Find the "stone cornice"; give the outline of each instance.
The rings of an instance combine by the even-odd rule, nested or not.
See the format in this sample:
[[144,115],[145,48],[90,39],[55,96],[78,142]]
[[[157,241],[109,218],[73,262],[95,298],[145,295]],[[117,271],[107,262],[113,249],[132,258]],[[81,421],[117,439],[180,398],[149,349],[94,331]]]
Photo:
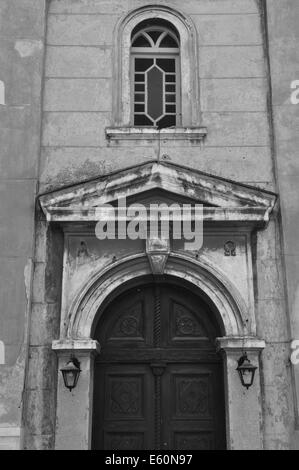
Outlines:
[[213,222],[256,225],[260,226],[267,223],[278,196],[273,193],[188,168],[173,163],[152,161],[147,163],[124,169],[106,176],[68,187],[39,196],[39,201],[44,214],[48,221],[63,222],[97,221],[97,209],[104,204],[115,204],[118,199],[125,197],[140,203],[145,194],[154,190],[159,190],[161,202],[163,202],[163,194],[175,202],[182,198],[188,199],[191,204],[202,204],[204,220],[208,222]]

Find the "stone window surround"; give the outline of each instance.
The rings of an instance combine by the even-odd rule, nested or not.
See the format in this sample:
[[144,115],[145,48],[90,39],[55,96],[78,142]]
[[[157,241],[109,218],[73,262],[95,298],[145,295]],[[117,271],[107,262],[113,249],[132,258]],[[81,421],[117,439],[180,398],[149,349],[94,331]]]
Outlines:
[[[173,140],[200,141],[207,135],[207,129],[201,125],[199,80],[198,73],[198,59],[197,32],[191,20],[182,13],[169,7],[159,6],[147,6],[136,9],[121,19],[116,28],[114,51],[115,56],[113,73],[115,93],[113,99],[113,125],[106,128],[106,136],[109,141],[136,140],[145,139],[150,140],[169,139]],[[181,68],[183,72],[181,78],[181,110],[182,118],[180,127],[163,129],[135,127],[131,125],[132,116],[130,62],[131,33],[138,24],[147,19],[156,19],[165,20],[174,25],[180,36]]]

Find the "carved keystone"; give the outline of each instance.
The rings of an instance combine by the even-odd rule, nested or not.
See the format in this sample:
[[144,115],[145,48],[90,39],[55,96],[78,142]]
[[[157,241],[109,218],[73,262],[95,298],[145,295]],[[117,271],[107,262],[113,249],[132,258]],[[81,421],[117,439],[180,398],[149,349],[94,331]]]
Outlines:
[[153,274],[160,275],[164,273],[165,268],[170,251],[170,244],[169,239],[155,238],[151,239],[147,239],[146,244],[146,251],[151,267]]

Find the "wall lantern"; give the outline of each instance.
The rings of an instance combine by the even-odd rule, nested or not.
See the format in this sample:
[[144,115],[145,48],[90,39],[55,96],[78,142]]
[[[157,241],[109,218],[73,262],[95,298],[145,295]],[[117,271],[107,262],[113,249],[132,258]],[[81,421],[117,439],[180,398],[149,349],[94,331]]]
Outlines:
[[65,386],[67,388],[71,391],[76,387],[79,377],[81,371],[80,368],[80,364],[78,360],[73,356],[72,355],[70,359],[68,362],[64,367],[60,369],[62,373]]
[[248,389],[252,386],[254,379],[255,373],[257,369],[254,365],[253,366],[247,356],[247,353],[244,353],[240,359],[238,361],[238,366],[236,370],[238,371],[242,385]]

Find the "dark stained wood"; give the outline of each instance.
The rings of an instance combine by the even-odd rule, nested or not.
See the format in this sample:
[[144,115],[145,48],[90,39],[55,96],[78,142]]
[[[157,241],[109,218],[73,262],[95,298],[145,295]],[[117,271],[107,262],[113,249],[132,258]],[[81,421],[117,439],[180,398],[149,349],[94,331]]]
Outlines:
[[95,368],[94,413],[93,426],[93,448],[109,450],[136,450],[147,449],[184,450],[225,449],[224,400],[222,362],[215,351],[214,340],[219,334],[212,313],[204,302],[190,291],[162,282],[158,282],[132,289],[121,295],[110,304],[99,321],[95,334],[102,347],[101,355],[97,358]]

